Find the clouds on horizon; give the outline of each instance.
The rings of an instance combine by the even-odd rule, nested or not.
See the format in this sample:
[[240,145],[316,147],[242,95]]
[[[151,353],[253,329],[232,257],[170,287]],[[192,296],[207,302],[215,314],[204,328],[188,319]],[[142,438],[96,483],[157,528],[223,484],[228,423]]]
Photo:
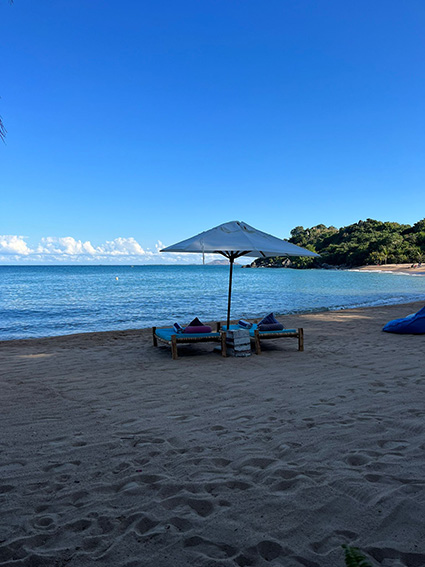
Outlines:
[[[112,264],[121,263],[168,263],[172,264],[181,263],[192,263],[197,262],[197,257],[192,254],[160,254],[159,250],[165,246],[158,240],[154,252],[148,248],[143,248],[134,237],[119,237],[99,245],[94,245],[89,241],[78,240],[70,236],[64,237],[43,237],[37,245],[30,247],[27,242],[27,237],[16,235],[0,235],[0,263],[15,264],[63,263],[82,264],[99,262]],[[208,260],[213,259],[213,255],[209,255]]]
[[0,235],[0,254],[10,254],[15,255],[26,256],[32,252],[32,251],[28,246],[24,239],[24,237],[15,235]]
[[102,245],[94,247],[90,241],[83,242],[72,237],[43,237],[35,252],[39,254],[77,255],[100,256],[151,256],[152,252],[143,249],[137,241],[133,237],[127,238],[119,237],[111,241],[107,241]]

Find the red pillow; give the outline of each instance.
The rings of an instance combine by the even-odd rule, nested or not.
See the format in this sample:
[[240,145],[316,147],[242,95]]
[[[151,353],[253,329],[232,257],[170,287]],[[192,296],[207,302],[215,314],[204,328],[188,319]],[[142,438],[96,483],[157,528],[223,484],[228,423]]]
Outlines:
[[262,324],[258,324],[258,330],[261,331],[276,331],[283,330],[284,328],[283,324],[276,322],[278,323]]
[[212,331],[211,327],[203,325],[203,324],[197,317],[191,321],[188,326],[184,329],[183,333],[208,333],[212,332]]
[[201,325],[196,326],[192,326],[190,325],[185,328],[183,332],[188,334],[193,333],[211,333],[213,329],[209,326]]

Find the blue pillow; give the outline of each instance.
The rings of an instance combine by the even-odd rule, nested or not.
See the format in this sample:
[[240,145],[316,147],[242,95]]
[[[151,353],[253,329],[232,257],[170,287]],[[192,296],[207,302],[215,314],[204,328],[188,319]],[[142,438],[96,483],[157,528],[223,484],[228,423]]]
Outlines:
[[275,324],[279,323],[274,316],[274,315],[272,312],[265,317],[258,323],[258,326],[263,325]]
[[198,317],[195,317],[188,325],[188,327],[197,327],[205,325],[200,321]]

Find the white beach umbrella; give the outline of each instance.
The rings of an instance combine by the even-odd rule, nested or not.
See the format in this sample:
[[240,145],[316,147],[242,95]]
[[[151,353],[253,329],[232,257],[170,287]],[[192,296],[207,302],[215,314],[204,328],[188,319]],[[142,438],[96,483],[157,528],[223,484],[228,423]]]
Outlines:
[[237,221],[233,221],[223,224],[161,250],[159,252],[200,253],[213,253],[220,254],[229,259],[230,267],[227,319],[227,327],[229,326],[230,318],[231,297],[233,264],[235,259],[244,256],[255,257],[290,256],[297,256],[318,257],[318,254],[258,230],[243,222]]

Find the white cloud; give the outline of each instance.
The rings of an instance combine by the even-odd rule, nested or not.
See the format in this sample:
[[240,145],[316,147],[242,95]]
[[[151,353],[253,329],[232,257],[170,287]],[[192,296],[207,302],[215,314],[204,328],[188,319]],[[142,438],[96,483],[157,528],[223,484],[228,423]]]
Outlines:
[[[5,236],[0,236],[0,263],[21,263],[44,264],[70,263],[75,264],[109,263],[114,264],[120,263],[125,264],[139,263],[166,264],[189,264],[202,262],[202,257],[194,254],[163,254],[158,251],[165,247],[162,242],[158,240],[153,249],[145,248],[133,237],[118,237],[112,240],[97,244],[87,241],[80,240],[70,236],[62,237],[55,237],[49,236],[41,238],[39,242],[31,247],[27,244],[25,237],[13,235]],[[206,256],[206,261],[213,259],[210,255]]]
[[111,241],[107,241],[104,245],[99,247],[96,249],[98,253],[109,254],[114,256],[119,255],[135,255],[140,256],[151,255],[152,253],[145,251],[135,239],[131,237],[129,238],[124,238],[120,237]]
[[112,256],[144,256],[150,253],[145,251],[137,241],[133,237],[127,238],[119,237],[111,241],[107,241],[99,246],[93,246],[90,241],[85,241],[77,240],[72,237],[43,237],[36,251],[39,254],[60,254],[67,255]]
[[84,253],[84,246],[81,240],[76,240],[72,237],[46,237],[41,239],[41,242],[35,251],[39,254],[55,254],[76,255]]
[[0,235],[0,254],[16,254],[25,256],[31,253],[32,251],[28,246],[24,239],[24,237],[15,235]]

